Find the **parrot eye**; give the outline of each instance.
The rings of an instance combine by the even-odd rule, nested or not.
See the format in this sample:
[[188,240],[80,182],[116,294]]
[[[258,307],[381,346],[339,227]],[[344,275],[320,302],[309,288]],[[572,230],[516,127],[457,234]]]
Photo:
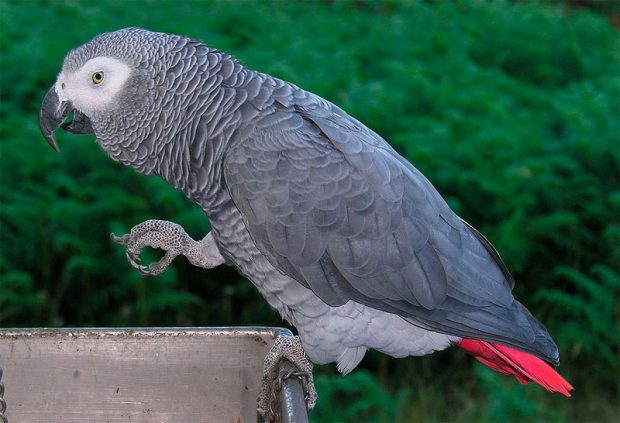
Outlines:
[[97,71],[92,74],[92,82],[95,84],[99,84],[103,81],[104,77],[104,75],[103,71]]

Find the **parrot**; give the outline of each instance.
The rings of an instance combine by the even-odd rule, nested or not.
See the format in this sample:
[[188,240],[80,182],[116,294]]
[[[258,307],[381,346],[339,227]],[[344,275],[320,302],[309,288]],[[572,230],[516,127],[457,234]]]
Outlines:
[[[268,407],[269,389],[280,359],[289,359],[307,378],[306,406],[310,411],[318,399],[312,378],[312,364],[334,363],[343,375],[355,369],[370,348],[394,357],[420,356],[457,346],[485,365],[522,383],[535,382],[548,390],[568,396],[573,388],[553,367],[559,366],[559,352],[547,329],[511,294],[515,281],[495,248],[479,231],[455,214],[428,179],[379,135],[328,100],[281,79],[245,67],[231,55],[188,37],[131,27],[99,35],[67,53],[56,80],[43,99],[38,119],[43,137],[59,152],[54,132],[59,128],[74,134],[95,134],[97,144],[113,159],[145,175],[156,175],[184,194],[205,212],[212,229],[203,239],[194,240],[175,222],[152,219],[136,225],[126,235],[110,237],[123,246],[129,263],[145,275],[159,275],[181,254],[194,265],[208,269],[225,263],[233,266],[255,286],[270,306],[298,331],[296,336],[279,338],[267,356],[257,408],[263,414]],[[166,251],[158,262],[142,266],[139,255],[146,246]]]

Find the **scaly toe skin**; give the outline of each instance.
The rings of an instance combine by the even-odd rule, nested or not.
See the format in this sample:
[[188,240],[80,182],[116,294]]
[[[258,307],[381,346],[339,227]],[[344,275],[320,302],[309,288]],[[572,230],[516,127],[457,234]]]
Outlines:
[[[131,266],[138,270],[142,274],[148,276],[154,276],[163,273],[177,255],[182,254],[187,250],[188,246],[192,240],[186,233],[181,226],[172,222],[157,220],[148,220],[133,227],[129,233],[121,236],[118,236],[112,233],[110,237],[114,241],[126,247],[126,257]],[[140,255],[144,247],[160,248],[167,252],[165,256],[159,261],[148,266],[141,265]]]
[[304,351],[298,336],[285,336],[277,338],[273,346],[266,356],[264,361],[263,378],[260,394],[258,400],[258,412],[262,415],[268,417],[272,398],[273,385],[279,374],[279,364],[282,359],[285,358],[296,366],[300,372],[305,374],[306,406],[308,411],[312,410],[316,404],[317,394],[314,386],[312,370],[313,366]]

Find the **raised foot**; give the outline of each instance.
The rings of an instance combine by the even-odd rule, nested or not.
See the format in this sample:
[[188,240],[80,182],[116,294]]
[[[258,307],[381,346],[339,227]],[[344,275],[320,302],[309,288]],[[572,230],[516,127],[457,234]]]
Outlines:
[[[175,257],[187,250],[192,240],[181,226],[172,222],[160,220],[148,220],[133,227],[129,233],[119,237],[112,233],[110,238],[114,241],[126,247],[126,255],[127,259],[131,265],[145,275],[154,276],[163,273]],[[159,248],[165,250],[166,254],[157,262],[147,266],[141,264],[140,254],[145,247]]]
[[[129,233],[122,236],[111,235],[112,240],[126,247],[126,257],[131,265],[145,275],[154,276],[163,273],[177,255],[185,255],[192,264],[200,267],[211,268],[223,263],[224,259],[221,255],[213,237],[210,233],[200,241],[193,240],[179,224],[162,220],[148,220],[133,227]],[[159,248],[166,251],[165,255],[157,262],[147,266],[141,264],[140,254],[145,247]]]
[[[302,381],[304,388],[306,407],[308,411],[312,410],[316,404],[317,394],[314,386],[312,370],[313,366],[304,351],[298,336],[286,336],[277,338],[273,346],[264,359],[263,378],[260,393],[258,399],[258,412],[264,417],[267,422],[275,421],[278,411],[278,397],[279,391],[282,387],[283,378],[292,377],[299,377]],[[280,372],[280,363],[282,359],[286,359],[296,367],[298,371],[292,372]]]

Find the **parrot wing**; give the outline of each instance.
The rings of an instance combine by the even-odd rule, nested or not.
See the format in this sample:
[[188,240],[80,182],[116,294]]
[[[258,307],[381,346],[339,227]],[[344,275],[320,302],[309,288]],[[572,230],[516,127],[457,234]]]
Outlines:
[[370,307],[399,315],[412,323],[427,329],[458,336],[502,342],[533,353],[551,362],[558,362],[558,351],[547,332],[511,295],[512,279],[495,250],[485,238],[454,214],[429,181],[376,134],[332,104],[312,94],[300,91],[274,101],[269,112],[258,118],[251,134],[243,140],[231,143],[224,161],[224,175],[231,197],[241,212],[249,232],[260,250],[273,265],[311,290],[328,305],[338,306],[352,300]]

